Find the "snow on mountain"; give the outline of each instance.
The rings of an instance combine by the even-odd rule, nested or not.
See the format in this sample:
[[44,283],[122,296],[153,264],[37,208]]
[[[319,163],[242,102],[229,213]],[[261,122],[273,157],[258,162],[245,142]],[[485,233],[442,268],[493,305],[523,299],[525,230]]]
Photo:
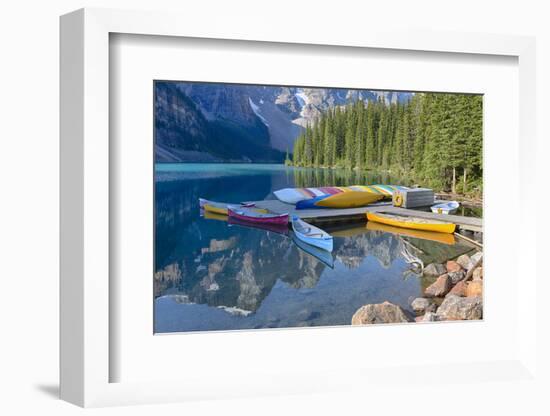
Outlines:
[[[251,107],[253,111],[268,128],[269,126],[269,124],[265,118],[263,117],[259,108],[253,101],[249,96],[249,102]],[[263,104],[263,100],[259,100],[261,101],[259,102]]]
[[303,89],[298,89],[296,93],[295,92],[295,97],[296,97],[301,107],[302,107],[309,103],[307,102],[309,101],[307,96],[304,92]]

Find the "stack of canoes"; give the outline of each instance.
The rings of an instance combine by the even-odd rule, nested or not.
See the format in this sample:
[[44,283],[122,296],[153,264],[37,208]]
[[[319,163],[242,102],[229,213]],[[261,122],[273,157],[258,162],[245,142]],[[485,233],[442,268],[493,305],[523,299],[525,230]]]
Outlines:
[[300,201],[296,203],[296,209],[331,208],[348,208],[361,207],[382,200],[384,195],[360,191],[347,191],[341,193],[330,195],[325,195],[305,200]]
[[408,189],[407,187],[392,185],[353,185],[355,186],[339,187],[332,186],[326,187],[289,188],[280,189],[274,192],[275,196],[282,202],[290,204],[295,204],[301,201],[322,197],[327,198],[334,195],[349,192],[363,192],[378,195],[382,198],[391,198],[394,192],[400,190]]

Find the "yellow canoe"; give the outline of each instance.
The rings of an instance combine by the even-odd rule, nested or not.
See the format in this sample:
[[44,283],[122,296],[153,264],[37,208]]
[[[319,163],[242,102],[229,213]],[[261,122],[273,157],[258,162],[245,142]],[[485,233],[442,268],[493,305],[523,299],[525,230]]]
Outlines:
[[220,214],[205,210],[204,213],[204,218],[206,219],[222,221],[227,222],[228,220],[228,216],[224,214]]
[[409,237],[437,242],[449,245],[453,245],[456,243],[455,236],[452,234],[437,232],[420,230],[401,228],[380,223],[373,221],[368,221],[366,227],[369,231],[380,231],[389,233],[400,236]]
[[227,206],[222,206],[211,204],[205,204],[204,203],[203,208],[205,212],[209,212],[215,214],[224,215],[228,216]]
[[332,195],[317,202],[315,205],[330,208],[350,208],[361,207],[381,200],[384,196],[367,192],[355,191],[347,191],[341,193]]
[[449,234],[454,233],[456,226],[455,224],[414,217],[408,217],[377,213],[369,213],[366,214],[368,220],[397,227],[418,230],[430,231]]

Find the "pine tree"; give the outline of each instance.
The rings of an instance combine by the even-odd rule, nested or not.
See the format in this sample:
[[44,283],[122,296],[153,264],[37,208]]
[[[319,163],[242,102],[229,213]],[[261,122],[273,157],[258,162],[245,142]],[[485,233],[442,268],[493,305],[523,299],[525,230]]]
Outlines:
[[292,161],[289,156],[289,150],[287,146],[286,150],[285,161],[285,165],[288,166],[292,165]]

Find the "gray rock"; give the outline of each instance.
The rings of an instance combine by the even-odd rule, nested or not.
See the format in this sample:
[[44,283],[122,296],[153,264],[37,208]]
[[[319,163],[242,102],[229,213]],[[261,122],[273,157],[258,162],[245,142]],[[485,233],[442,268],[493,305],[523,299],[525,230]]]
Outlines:
[[472,265],[471,260],[469,256],[465,254],[461,255],[461,257],[460,255],[456,261],[463,269],[468,270],[472,267]]
[[473,279],[474,281],[478,280],[482,280],[483,278],[483,267],[479,267],[475,269],[473,273]]
[[432,303],[431,301],[425,298],[415,298],[411,304],[412,309],[416,312],[419,313],[425,312],[429,308]]
[[450,272],[448,274],[449,276],[453,285],[457,284],[460,281],[465,277],[465,271],[463,270],[458,270],[460,271]]
[[463,297],[467,296],[466,295],[467,285],[465,281],[460,281],[455,285],[447,295],[448,296],[455,295]]
[[413,321],[403,309],[398,306],[386,301],[380,304],[371,304],[365,305],[358,309],[353,316],[351,321],[352,325],[378,324],[389,323],[400,323],[411,322]]
[[448,274],[444,274],[440,276],[433,284],[429,286],[425,289],[425,295],[429,297],[441,297],[446,295],[450,291],[452,287],[452,283],[450,278]]
[[469,269],[467,270],[469,270],[476,265],[478,261],[482,261],[483,255],[483,253],[481,252],[477,252],[470,258],[471,262],[471,265]]
[[482,319],[483,313],[483,303],[481,297],[462,297],[454,295],[449,295],[444,300],[440,307],[437,310],[437,315],[440,320],[477,320]]
[[423,273],[426,276],[433,277],[437,277],[445,273],[446,273],[446,269],[444,265],[442,264],[436,263],[432,263],[425,267]]
[[432,312],[428,312],[423,316],[422,321],[423,322],[432,322],[440,320],[436,313]]

